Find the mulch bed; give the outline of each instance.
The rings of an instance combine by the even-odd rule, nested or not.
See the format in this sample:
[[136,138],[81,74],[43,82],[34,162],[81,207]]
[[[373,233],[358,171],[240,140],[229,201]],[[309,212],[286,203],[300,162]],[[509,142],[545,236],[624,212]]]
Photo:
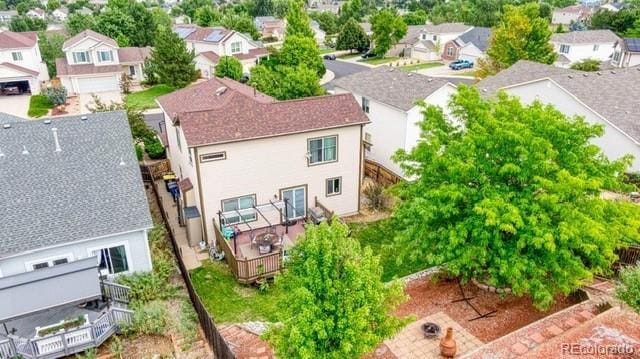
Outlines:
[[406,285],[405,292],[409,296],[409,300],[401,305],[395,313],[399,316],[413,315],[417,319],[442,311],[466,329],[477,338],[485,343],[494,340],[551,314],[578,303],[577,299],[573,297],[558,297],[554,305],[548,311],[541,311],[535,308],[528,297],[502,296],[482,290],[472,284],[468,284],[463,287],[467,297],[476,297],[470,301],[481,313],[497,310],[496,315],[492,317],[469,321],[477,316],[476,312],[464,302],[451,303],[462,297],[457,281],[443,279],[436,281],[432,275],[414,280]]

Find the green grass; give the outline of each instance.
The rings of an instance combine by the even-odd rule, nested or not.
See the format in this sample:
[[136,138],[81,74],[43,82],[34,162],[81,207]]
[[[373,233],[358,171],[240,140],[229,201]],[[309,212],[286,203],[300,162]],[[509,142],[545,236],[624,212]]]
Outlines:
[[195,289],[208,311],[218,323],[233,323],[251,321],[266,321],[273,322],[277,321],[278,303],[282,301],[284,296],[277,286],[272,283],[266,292],[262,292],[253,287],[245,286],[237,283],[226,263],[206,261],[203,266],[190,272]]
[[157,97],[173,92],[174,88],[167,85],[161,84],[149,88],[145,90],[128,94],[125,98],[127,105],[131,106],[136,109],[140,110],[144,110],[158,107],[155,101]]
[[320,52],[321,55],[335,52],[336,50],[333,48],[322,48],[321,47]]
[[48,114],[50,109],[54,107],[53,103],[44,95],[33,95],[30,99],[29,107],[28,112],[28,116],[31,117],[36,118],[44,116]]
[[410,65],[403,66],[399,67],[402,71],[412,72],[413,71],[431,68],[436,67],[443,66],[444,64],[440,62],[427,62],[425,63],[421,63]]
[[429,266],[419,263],[412,263],[405,261],[399,264],[397,263],[398,251],[394,244],[395,231],[391,219],[385,219],[379,221],[367,223],[348,223],[351,230],[351,235],[359,241],[362,247],[368,246],[372,249],[374,253],[380,256],[382,267],[383,265],[383,281],[389,281],[395,278],[399,278],[420,271],[429,267]]
[[387,63],[399,60],[399,57],[383,57],[381,58],[377,57],[373,57],[375,58],[362,59],[357,61],[360,62],[367,63],[373,65],[378,65]]
[[354,52],[356,53],[348,53],[340,55],[337,56],[337,58],[345,60],[356,58],[360,56],[360,53]]

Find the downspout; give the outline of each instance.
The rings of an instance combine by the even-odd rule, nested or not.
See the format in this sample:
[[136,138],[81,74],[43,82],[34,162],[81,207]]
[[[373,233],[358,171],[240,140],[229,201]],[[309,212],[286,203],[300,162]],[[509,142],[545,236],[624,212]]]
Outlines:
[[205,243],[209,243],[208,238],[208,233],[206,229],[208,220],[207,219],[203,196],[202,184],[200,170],[200,163],[198,153],[198,148],[194,146],[194,159],[196,166],[196,176],[198,184],[198,190],[200,206],[202,214],[202,224],[203,236]]
[[360,125],[360,130],[359,163],[358,186],[357,198],[358,208],[358,213],[360,213],[361,209],[361,190],[363,178],[362,174],[363,170],[363,158],[364,154],[363,151],[364,144],[363,137],[363,131],[364,125]]

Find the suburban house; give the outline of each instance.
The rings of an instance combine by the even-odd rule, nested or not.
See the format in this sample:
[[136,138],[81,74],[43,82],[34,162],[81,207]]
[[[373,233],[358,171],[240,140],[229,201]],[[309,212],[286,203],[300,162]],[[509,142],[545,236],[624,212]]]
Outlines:
[[[296,241],[296,234],[304,230],[304,222],[307,218],[326,219],[331,213],[341,216],[357,214],[360,208],[360,190],[362,162],[362,127],[369,121],[352,96],[348,94],[279,101],[258,92],[253,88],[229,79],[214,78],[161,97],[157,101],[163,111],[167,129],[168,155],[173,170],[179,180],[181,216],[186,223],[188,242],[193,246],[203,243],[215,243],[224,249],[227,257],[235,263],[244,263],[264,255],[275,260],[264,269],[270,273],[279,270],[281,252],[264,252],[254,243],[268,232],[278,236],[285,249]],[[231,262],[232,269],[239,280],[249,282],[257,276],[255,263],[249,272],[238,272]],[[232,245],[219,237],[228,230],[234,232]]]
[[476,64],[479,59],[486,57],[486,50],[489,46],[491,34],[491,29],[484,27],[475,27],[464,33],[455,39],[444,44],[442,59],[452,61],[460,59],[472,61]]
[[602,9],[614,12],[617,12],[624,8],[624,3],[620,2],[609,2],[611,3],[607,3],[599,7],[599,9]]
[[536,100],[552,105],[567,116],[582,116],[588,123],[603,125],[604,135],[593,140],[609,158],[616,159],[627,154],[634,155],[634,160],[630,170],[634,172],[640,171],[640,127],[636,124],[640,123],[640,115],[637,110],[637,103],[626,95],[640,93],[640,72],[639,68],[616,69],[615,71],[583,72],[522,60],[494,76],[485,79],[477,84],[478,89],[489,97],[502,89],[508,94],[519,97],[524,103],[530,103]]
[[0,11],[0,22],[7,22],[11,21],[11,19],[17,16],[18,16],[18,12],[15,10],[7,10],[3,11]]
[[196,55],[196,68],[201,71],[202,77],[209,78],[213,75],[218,58],[224,56],[233,56],[239,59],[243,66],[243,71],[247,72],[258,62],[260,58],[268,56],[268,50],[263,47],[261,43],[254,41],[247,35],[221,27],[201,27],[194,25],[177,25],[172,28],[177,35],[185,41],[189,50],[193,50]]
[[0,242],[0,355],[4,358],[60,358],[100,345],[119,329],[119,323],[130,321],[132,312],[127,309],[128,288],[111,282],[120,274],[149,271],[152,267],[146,232],[153,226],[126,114],[124,110],[58,118],[27,120],[1,114],[0,156],[3,169],[0,178],[5,187],[0,225],[3,231]]
[[401,169],[391,158],[398,149],[409,150],[414,147],[420,136],[420,131],[417,123],[423,119],[422,108],[416,104],[420,100],[428,104],[441,107],[446,111],[450,96],[455,90],[455,86],[444,79],[434,78],[419,74],[406,72],[389,66],[382,66],[366,71],[360,72],[334,80],[336,94],[351,93],[372,122],[364,127],[365,158],[382,166],[400,176],[404,175]]
[[625,38],[616,42],[614,46],[614,50],[611,62],[612,65],[618,67],[632,67],[640,65],[640,38]]
[[54,19],[61,22],[65,21],[68,18],[69,14],[69,10],[65,7],[60,7],[54,10],[53,10],[51,14]]
[[326,34],[325,33],[320,27],[319,23],[317,21],[313,20],[310,22],[310,26],[314,33],[314,38],[318,44],[322,45],[324,42]]
[[283,40],[285,32],[285,20],[279,19],[272,16],[259,16],[254,18],[254,24],[256,28],[261,35],[262,38],[273,38],[279,40]]
[[46,11],[40,8],[35,8],[28,11],[27,11],[26,15],[32,18],[34,18],[44,20],[46,19],[46,15],[47,15]]
[[438,25],[429,24],[423,25],[409,26],[406,34],[395,47],[397,53],[405,57],[428,61],[439,60],[443,54],[444,46],[447,42],[452,41],[473,28],[474,27],[460,23],[443,23]]
[[568,25],[574,22],[583,22],[589,19],[592,13],[592,9],[586,6],[580,5],[572,5],[566,7],[553,10],[552,15],[552,24],[559,25]]
[[42,59],[38,44],[38,37],[36,33],[30,32],[19,33],[8,31],[2,31],[0,34],[0,87],[1,91],[0,94],[9,93],[15,94],[16,90],[20,93],[30,93],[35,94],[39,93],[43,82],[49,80],[48,70]]
[[63,51],[66,57],[56,59],[57,75],[70,94],[78,94],[116,91],[120,91],[120,82],[123,74],[129,75],[133,83],[138,83],[144,79],[144,61],[150,54],[151,48],[126,47],[120,48],[115,40],[91,30],[86,30],[63,42]]
[[555,66],[568,67],[572,64],[587,59],[594,59],[600,61],[610,61],[614,51],[614,45],[621,39],[610,30],[587,30],[583,31],[576,31],[565,33],[556,33],[552,35],[551,41],[558,56]]

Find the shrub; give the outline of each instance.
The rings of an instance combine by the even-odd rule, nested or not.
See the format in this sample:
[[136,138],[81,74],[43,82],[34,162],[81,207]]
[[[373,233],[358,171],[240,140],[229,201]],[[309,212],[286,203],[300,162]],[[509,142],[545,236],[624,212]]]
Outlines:
[[168,313],[163,303],[158,301],[153,301],[136,307],[132,322],[130,324],[123,326],[123,332],[127,334],[146,335],[160,335],[164,334],[167,324]]
[[63,86],[57,86],[44,89],[44,94],[48,99],[52,103],[57,106],[62,105],[66,103],[68,92],[67,94],[67,89]]
[[151,137],[144,140],[145,150],[151,159],[157,159],[164,158],[165,154],[165,149],[160,141],[155,137]]
[[575,63],[571,66],[571,69],[583,71],[595,72],[600,70],[600,61],[599,61],[595,59],[586,59],[579,62]]
[[127,94],[131,93],[132,81],[132,77],[125,73],[123,73],[120,80],[120,88],[122,93]]
[[144,151],[143,147],[139,144],[136,144],[135,146],[136,154],[138,161],[142,161],[144,157]]
[[109,350],[113,356],[114,356],[119,359],[122,359],[122,356],[124,352],[124,348],[123,344],[121,340],[118,336],[114,336],[112,339],[111,343],[109,345]]
[[623,301],[636,311],[640,313],[640,261],[636,266],[624,268],[620,271],[620,279],[621,283],[616,292],[617,297]]
[[382,210],[386,208],[387,204],[387,197],[384,191],[384,186],[372,181],[365,185],[363,189],[363,193],[369,202],[369,207],[374,210]]

